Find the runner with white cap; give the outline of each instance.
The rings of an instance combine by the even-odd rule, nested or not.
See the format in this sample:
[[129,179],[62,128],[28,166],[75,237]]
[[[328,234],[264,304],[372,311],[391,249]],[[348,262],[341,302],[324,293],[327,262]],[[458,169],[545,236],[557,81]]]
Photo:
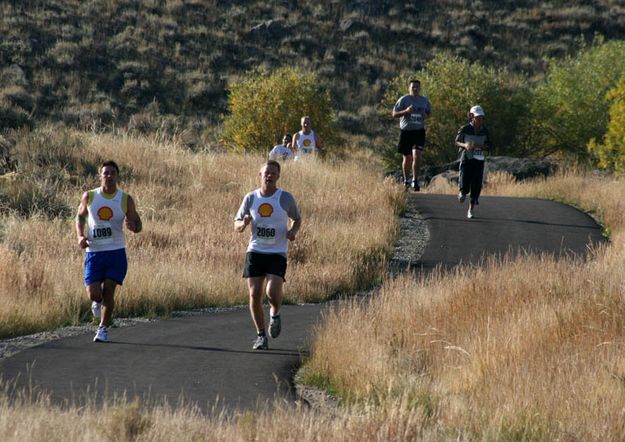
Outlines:
[[469,123],[460,128],[455,139],[455,143],[460,149],[459,188],[459,192],[458,199],[460,203],[464,202],[468,193],[470,198],[467,214],[467,218],[472,219],[474,215],[475,206],[479,204],[479,197],[481,192],[484,174],[485,156],[485,151],[491,149],[491,141],[487,127],[483,123],[485,113],[481,106],[477,105],[471,107],[468,113]]

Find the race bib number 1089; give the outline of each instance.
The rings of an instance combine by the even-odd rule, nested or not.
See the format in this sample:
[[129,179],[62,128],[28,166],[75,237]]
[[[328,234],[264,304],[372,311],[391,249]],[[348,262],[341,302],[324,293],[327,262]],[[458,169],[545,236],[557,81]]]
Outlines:
[[101,244],[108,242],[112,239],[112,229],[110,224],[97,224],[93,226],[91,233],[91,240],[97,242]]

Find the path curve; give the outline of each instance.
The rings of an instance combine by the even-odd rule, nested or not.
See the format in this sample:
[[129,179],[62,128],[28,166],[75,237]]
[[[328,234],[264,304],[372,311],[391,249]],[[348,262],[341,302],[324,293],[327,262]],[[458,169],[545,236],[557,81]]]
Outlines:
[[[253,327],[246,306],[217,313],[197,314],[144,323],[130,327],[111,329],[111,344],[95,344],[91,341],[93,332],[47,342],[0,360],[0,376],[16,390],[29,387],[31,391],[49,393],[54,403],[79,404],[122,396],[139,397],[144,403],[157,404],[165,401],[175,406],[182,402],[196,404],[205,412],[224,406],[229,410],[250,409],[277,398],[288,401],[296,400],[292,383],[293,375],[308,347],[308,340],[324,306],[320,305],[283,306],[283,333],[278,339],[269,341],[270,350],[265,352],[252,351]],[[497,197],[483,197],[473,220],[466,219],[466,207],[458,204],[454,196],[410,193],[407,214],[418,212],[427,225],[429,240],[421,253],[402,253],[393,260],[396,267],[429,271],[439,265],[448,269],[460,263],[478,263],[487,255],[508,253],[552,253],[557,255],[586,254],[589,245],[604,241],[600,226],[589,216],[570,206],[546,200]],[[409,238],[415,223],[402,223],[402,237]]]

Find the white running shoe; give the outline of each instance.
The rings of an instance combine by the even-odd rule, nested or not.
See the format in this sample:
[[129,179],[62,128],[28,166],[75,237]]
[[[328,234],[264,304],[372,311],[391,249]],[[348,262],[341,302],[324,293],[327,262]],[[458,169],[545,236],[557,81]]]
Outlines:
[[466,198],[466,194],[463,194],[461,191],[458,195],[458,199],[459,203],[463,203],[464,202]]
[[262,335],[264,336],[258,336],[256,340],[253,345],[253,349],[256,350],[268,350],[268,340],[266,335]]
[[277,316],[273,316],[270,321],[269,328],[269,335],[274,339],[278,337],[281,331],[281,319],[279,315]]
[[103,326],[100,326],[97,331],[95,336],[93,340],[95,342],[107,342],[109,341],[108,336],[108,332],[107,327]]
[[101,318],[101,302],[92,301],[91,307],[91,311],[92,311],[94,317],[98,319]]
[[468,219],[472,219],[474,217],[473,213],[471,209],[468,209],[467,213],[467,217]]

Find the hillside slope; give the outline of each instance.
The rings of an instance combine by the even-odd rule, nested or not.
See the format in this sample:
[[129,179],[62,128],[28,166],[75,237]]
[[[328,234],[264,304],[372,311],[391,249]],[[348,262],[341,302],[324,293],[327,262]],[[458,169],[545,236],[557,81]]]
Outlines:
[[576,52],[584,41],[589,42],[598,34],[608,39],[625,38],[625,7],[610,1],[463,1],[459,0],[402,2],[395,0],[363,0],[315,2],[311,0],[236,1],[163,0],[110,0],[92,3],[78,0],[42,0],[25,2],[11,1],[0,4],[0,128],[16,127],[45,118],[84,128],[104,128],[129,124],[142,131],[172,127],[202,128],[214,124],[226,109],[228,82],[257,67],[273,68],[288,64],[317,71],[324,86],[330,89],[344,129],[367,130],[357,123],[380,102],[386,83],[400,73],[417,71],[435,54],[443,50],[486,65],[505,66],[514,71],[540,77],[547,57],[560,57]]

